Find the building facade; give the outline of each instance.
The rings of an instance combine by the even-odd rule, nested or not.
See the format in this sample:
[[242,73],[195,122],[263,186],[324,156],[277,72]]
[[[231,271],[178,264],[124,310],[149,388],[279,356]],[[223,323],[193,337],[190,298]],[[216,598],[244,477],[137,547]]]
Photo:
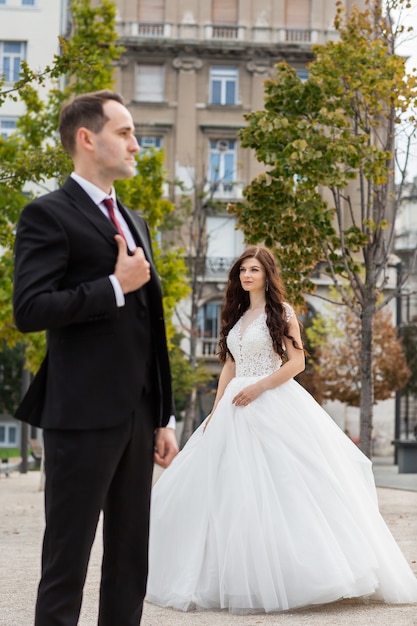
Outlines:
[[[206,212],[207,246],[205,267],[202,273],[203,288],[198,303],[198,331],[197,356],[203,359],[215,377],[220,370],[216,353],[220,322],[220,311],[227,273],[233,261],[244,248],[243,234],[235,229],[235,219],[226,212],[226,204],[242,199],[242,189],[263,170],[250,151],[241,148],[238,133],[245,123],[244,115],[263,107],[264,80],[274,75],[274,65],[280,61],[288,61],[302,78],[307,78],[312,44],[322,44],[336,37],[333,22],[336,11],[336,0],[116,0],[118,41],[126,49],[115,72],[116,88],[123,94],[135,122],[137,136],[142,148],[163,148],[170,181],[181,181],[183,190],[193,196],[196,189],[203,190],[206,196],[224,206],[224,211]],[[7,76],[6,87],[15,80],[22,59],[26,59],[32,68],[44,68],[58,50],[58,35],[67,31],[67,0],[0,0],[0,71]],[[0,132],[8,135],[15,127],[17,118],[23,111],[20,104],[8,101],[0,107]],[[347,419],[344,406],[330,411],[342,428],[349,422],[357,423],[357,414]],[[387,412],[386,446],[391,440],[392,406]],[[179,188],[172,183],[166,187],[166,196],[175,202]],[[347,12],[356,4],[363,9],[364,0],[356,2],[345,0]],[[201,417],[209,409],[212,398],[206,398],[202,406]],[[184,315],[188,313],[190,302],[181,304]],[[326,289],[324,282],[318,289]]]
[[[179,180],[191,196],[195,189],[204,190],[208,197],[224,206],[242,198],[242,189],[263,170],[250,151],[242,148],[239,141],[239,132],[245,124],[244,115],[264,107],[264,81],[275,74],[275,64],[283,60],[292,65],[302,79],[308,77],[308,64],[312,59],[312,44],[322,44],[337,37],[333,24],[336,11],[336,0],[136,0],[116,0],[119,42],[126,50],[116,71],[116,85],[126,99],[136,125],[138,138],[142,147],[164,148],[167,169],[171,180]],[[203,359],[214,376],[219,373],[219,365],[216,355],[220,321],[220,311],[227,273],[233,261],[244,248],[242,232],[235,230],[235,219],[225,211],[207,212],[206,225],[208,240],[202,292],[199,300],[197,356]],[[347,12],[355,4],[364,9],[365,1],[353,2],[344,2]],[[175,202],[177,189],[173,184],[166,193]],[[183,302],[181,316],[186,317],[190,302]],[[203,404],[201,418],[210,407],[212,399]],[[335,418],[343,428],[344,415]],[[334,413],[342,413],[337,407]]]
[[[4,76],[5,81],[2,91],[6,91],[12,87],[14,82],[18,80],[22,61],[26,61],[33,71],[42,71],[47,65],[51,65],[54,55],[59,53],[59,45],[58,36],[66,31],[67,2],[63,0],[0,0],[0,74]],[[24,113],[24,104],[8,99],[0,107],[0,134],[7,137],[15,130],[18,117]],[[41,93],[46,93],[49,85],[46,79],[44,86],[38,88]]]
[[[151,146],[164,149],[167,169],[172,180],[180,180],[185,190],[192,194],[195,189],[203,190],[210,199],[226,205],[242,198],[242,189],[261,172],[261,167],[251,152],[240,147],[238,132],[245,125],[244,115],[263,107],[264,80],[274,74],[274,65],[280,61],[288,61],[302,78],[307,76],[307,64],[312,59],[311,46],[336,38],[333,23],[336,11],[336,0],[136,0],[116,0],[119,42],[126,49],[116,74],[118,88],[125,98],[134,119],[140,144],[144,148]],[[204,289],[200,304],[198,354],[214,367],[219,324],[219,314],[224,284],[229,266],[243,249],[243,236],[235,228],[234,217],[217,211],[215,215],[208,213],[207,222],[208,245]],[[170,199],[175,200],[176,188],[171,186]],[[347,11],[354,3],[346,2]]]

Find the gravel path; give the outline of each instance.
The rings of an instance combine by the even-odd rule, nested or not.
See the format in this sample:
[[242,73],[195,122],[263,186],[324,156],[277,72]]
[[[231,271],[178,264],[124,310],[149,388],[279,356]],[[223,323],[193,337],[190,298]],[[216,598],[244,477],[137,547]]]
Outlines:
[[[39,573],[41,545],[43,529],[43,494],[40,490],[40,472],[22,474],[13,471],[9,477],[0,476],[0,546],[1,564],[0,603],[0,626],[31,626],[33,622],[33,610]],[[339,603],[282,614],[241,616],[220,612],[195,612],[186,614],[168,609],[162,609],[146,603],[141,626],[316,626],[417,626],[417,607],[409,605],[394,606],[354,601],[344,601]],[[407,491],[398,489],[378,488],[378,494],[381,511],[393,534],[417,576],[417,491]],[[101,553],[100,538],[98,534],[92,554],[79,626],[96,626],[97,604]]]

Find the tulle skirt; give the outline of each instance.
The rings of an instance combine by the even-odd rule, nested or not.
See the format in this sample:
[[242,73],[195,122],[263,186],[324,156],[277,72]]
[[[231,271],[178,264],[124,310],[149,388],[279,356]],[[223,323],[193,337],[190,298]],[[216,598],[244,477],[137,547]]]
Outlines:
[[201,425],[153,488],[151,509],[150,562],[147,599],[156,604],[186,611],[192,609],[225,609],[238,613],[281,611],[348,598],[364,596],[389,603],[417,603],[417,581],[379,512],[370,462],[305,390],[293,380],[266,392],[246,407],[235,407],[230,401],[238,391],[258,378],[234,378],[228,386],[206,430]]

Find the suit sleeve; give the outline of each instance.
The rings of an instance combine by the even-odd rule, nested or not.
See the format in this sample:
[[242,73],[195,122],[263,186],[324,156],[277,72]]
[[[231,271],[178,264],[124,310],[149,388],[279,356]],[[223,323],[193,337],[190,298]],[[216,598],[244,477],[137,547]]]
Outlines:
[[73,251],[70,245],[67,232],[54,213],[43,206],[41,201],[34,201],[23,210],[17,229],[15,251],[14,292],[13,299],[15,322],[20,332],[30,332],[61,327],[113,316],[117,314],[117,308],[113,288],[105,271],[99,276],[77,282],[68,280],[68,268],[72,260]]

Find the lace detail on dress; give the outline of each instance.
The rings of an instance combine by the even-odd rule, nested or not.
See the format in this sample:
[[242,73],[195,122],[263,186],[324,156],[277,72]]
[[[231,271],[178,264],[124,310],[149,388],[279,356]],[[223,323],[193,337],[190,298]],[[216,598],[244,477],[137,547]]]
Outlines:
[[[273,349],[272,342],[268,328],[266,324],[266,317],[265,313],[261,313],[258,317],[253,320],[247,327],[242,336],[241,333],[242,318],[241,317],[230,332],[227,338],[227,345],[235,360],[236,368],[236,377],[259,376],[267,376],[281,367],[282,361],[279,356]],[[284,303],[287,321],[294,315],[294,311],[290,305]]]

